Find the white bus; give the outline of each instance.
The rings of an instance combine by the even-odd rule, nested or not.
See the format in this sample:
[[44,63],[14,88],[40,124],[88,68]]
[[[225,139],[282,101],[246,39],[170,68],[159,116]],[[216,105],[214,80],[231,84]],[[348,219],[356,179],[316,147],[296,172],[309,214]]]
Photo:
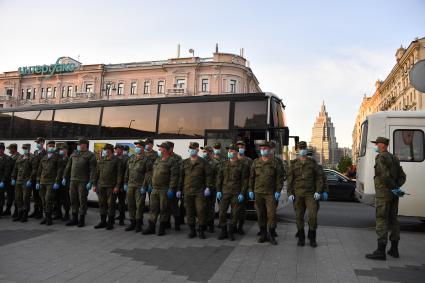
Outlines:
[[425,127],[425,111],[393,111],[389,112],[379,112],[368,116],[362,125],[361,134],[361,142],[357,164],[356,189],[356,195],[359,200],[365,203],[374,205],[374,172],[375,156],[378,154],[373,151],[373,145],[370,141],[375,140],[379,135],[390,139],[389,147],[389,151],[398,157],[401,165],[407,176],[407,182],[401,187],[405,192],[409,194],[400,199],[399,206],[399,215],[415,217],[425,220],[425,141],[424,137]]
[[[98,154],[105,143],[129,145],[131,153],[134,149],[134,141],[150,137],[154,139],[155,144],[159,144],[163,141],[168,140],[175,142],[175,151],[184,158],[188,157],[187,147],[190,141],[196,141],[201,145],[221,142],[223,147],[238,140],[244,140],[247,145],[247,157],[256,158],[258,153],[258,144],[265,140],[274,140],[277,144],[277,154],[282,154],[282,150],[288,145],[289,132],[285,119],[283,102],[276,96],[269,93],[257,93],[253,94],[231,94],[184,97],[174,97],[93,101],[94,102],[51,105],[36,105],[23,108],[14,108],[0,110],[0,140],[6,144],[17,143],[20,152],[22,143],[31,143],[34,150],[34,139],[39,136],[67,144],[71,151],[76,148],[76,142],[79,137],[86,137],[89,141],[89,149]],[[88,200],[97,201],[97,196],[91,190]]]

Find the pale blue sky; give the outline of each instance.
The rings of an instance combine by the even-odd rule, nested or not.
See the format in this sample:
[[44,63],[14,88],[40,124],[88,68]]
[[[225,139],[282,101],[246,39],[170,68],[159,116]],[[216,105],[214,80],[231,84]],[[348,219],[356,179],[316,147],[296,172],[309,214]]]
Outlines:
[[0,72],[15,70],[20,66],[53,62],[60,56],[80,57],[82,64],[99,63],[114,63],[166,59],[175,56],[177,43],[181,43],[183,54],[193,47],[197,56],[210,57],[217,42],[221,51],[237,53],[241,47],[245,48],[245,54],[264,91],[274,92],[282,98],[287,106],[287,115],[291,134],[300,135],[301,139],[310,140],[312,126],[323,99],[334,123],[338,142],[343,146],[351,146],[351,135],[356,114],[364,93],[372,94],[376,78],[384,79],[395,63],[395,51],[402,43],[405,47],[416,37],[425,37],[425,1],[253,1],[195,1],[41,1],[11,1],[0,0]]

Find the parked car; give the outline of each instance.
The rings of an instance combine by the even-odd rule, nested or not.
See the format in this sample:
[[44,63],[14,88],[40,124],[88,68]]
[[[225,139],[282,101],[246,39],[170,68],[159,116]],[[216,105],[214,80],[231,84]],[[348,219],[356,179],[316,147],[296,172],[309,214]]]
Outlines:
[[334,170],[328,169],[323,169],[326,176],[329,189],[329,200],[344,201],[356,201],[355,195],[356,183],[355,181],[350,179],[338,172]]

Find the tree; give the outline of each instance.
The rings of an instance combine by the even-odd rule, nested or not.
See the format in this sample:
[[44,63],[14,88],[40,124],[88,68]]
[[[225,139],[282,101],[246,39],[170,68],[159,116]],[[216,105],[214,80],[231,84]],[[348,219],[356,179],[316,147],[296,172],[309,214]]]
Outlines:
[[345,174],[350,166],[352,165],[352,159],[348,156],[342,156],[338,164],[337,169],[340,173]]

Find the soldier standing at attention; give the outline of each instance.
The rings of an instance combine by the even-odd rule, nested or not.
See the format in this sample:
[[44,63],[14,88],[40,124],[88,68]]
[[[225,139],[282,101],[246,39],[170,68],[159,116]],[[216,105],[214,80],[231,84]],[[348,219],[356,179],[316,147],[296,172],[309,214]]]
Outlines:
[[208,163],[211,169],[213,184],[210,188],[211,192],[210,196],[206,198],[206,223],[208,228],[208,232],[213,233],[214,231],[215,206],[216,202],[216,179],[221,165],[223,161],[217,158],[213,158],[213,150],[210,146],[201,147],[202,152],[202,156]]
[[219,160],[220,162],[225,159],[223,157],[222,155],[221,144],[222,143],[216,142],[218,143],[214,143],[212,147],[213,149],[213,158]]
[[[114,147],[110,144],[105,144],[101,153],[101,157],[97,162],[96,172],[93,184],[93,191],[98,194],[99,204],[99,208],[101,220],[98,224],[93,227],[96,229],[105,228],[112,231],[114,223],[116,206],[116,201],[117,195],[121,186],[123,174],[122,173],[122,161],[113,155]],[[105,222],[108,215],[108,223]]]
[[39,193],[42,201],[42,206],[44,210],[45,217],[40,224],[52,225],[52,218],[53,206],[57,192],[60,187],[60,181],[63,174],[62,169],[60,165],[60,158],[55,152],[55,142],[50,140],[47,144],[47,153],[41,160],[38,169],[37,174],[37,178],[36,189]]
[[[120,187],[117,195],[118,201],[118,207],[119,215],[118,217],[120,226],[124,225],[125,216],[125,212],[126,206],[125,207],[126,192],[123,187]],[[116,156],[120,161],[121,162],[122,174],[124,174],[125,173],[125,169],[128,161],[128,155],[124,154],[124,146],[119,144],[116,144],[115,148],[115,152]],[[124,179],[123,175],[122,180]]]
[[34,209],[33,213],[28,216],[30,218],[35,217],[33,218],[39,219],[43,217],[43,211],[41,198],[38,191],[36,190],[35,186],[38,168],[41,160],[46,154],[46,150],[44,149],[45,139],[41,137],[38,137],[35,141],[36,145],[36,149],[33,155],[32,156],[32,163],[31,184],[34,203]]
[[[169,228],[171,226],[170,221],[171,217],[169,216],[173,215],[174,219],[174,225],[175,231],[180,231],[180,225],[182,221],[180,220],[182,219],[181,210],[179,206],[179,200],[181,200],[181,194],[177,195],[178,194],[175,194],[172,199],[168,201],[169,207],[168,224],[167,224]],[[169,144],[170,150],[170,156],[178,168],[179,171],[182,163],[182,157],[174,152],[174,143],[169,141],[167,143]],[[177,185],[179,183],[178,179],[177,181]]]
[[263,243],[269,239],[271,244],[276,245],[277,241],[275,240],[276,218],[276,206],[275,201],[279,200],[283,183],[283,173],[281,168],[275,158],[271,157],[270,152],[270,146],[269,142],[265,142],[260,145],[260,149],[261,157],[255,159],[251,167],[249,189],[249,196],[252,201],[255,197],[255,204],[260,232],[259,243]]
[[406,176],[401,167],[398,158],[388,152],[389,139],[380,136],[376,140],[371,142],[376,144],[374,150],[378,154],[375,158],[375,174],[374,178],[375,192],[376,222],[376,228],[378,247],[373,253],[366,255],[366,258],[377,260],[386,260],[386,247],[388,240],[388,230],[390,233],[391,246],[388,254],[393,257],[399,258],[398,244],[400,237],[400,232],[399,223],[397,218],[398,210],[399,197],[405,194],[399,187],[403,185],[406,180]]
[[[12,217],[16,218],[18,214],[18,210],[17,206],[15,202],[15,186],[12,186],[10,182],[10,176],[7,179],[6,185],[7,191],[7,198],[6,209],[3,214],[4,215],[11,215],[11,210],[13,204],[15,208]],[[17,143],[13,143],[8,146],[8,148],[10,155],[10,160],[9,158],[10,164],[10,175],[11,175],[13,171],[16,161],[20,154],[17,150]]]
[[[70,201],[69,188],[68,184],[64,186],[64,185],[60,184],[60,187],[57,195],[56,202],[56,219],[62,219],[62,221],[70,221]],[[60,159],[59,166],[61,171],[64,172],[69,158],[68,153],[68,145],[64,144],[57,145],[58,154]],[[63,206],[65,212],[62,218],[62,206]]]
[[12,220],[15,221],[27,222],[28,214],[30,207],[31,184],[32,162],[32,156],[30,152],[31,144],[22,144],[23,154],[18,157],[15,164],[12,175],[11,185],[15,187],[15,202],[18,208],[18,213],[17,217]]
[[323,174],[319,167],[314,159],[307,156],[307,143],[304,141],[300,141],[297,145],[299,152],[297,159],[291,160],[288,172],[287,184],[288,196],[288,201],[293,202],[296,215],[297,228],[298,246],[305,246],[304,217],[306,209],[308,210],[308,223],[309,227],[308,236],[311,247],[317,247],[316,239],[317,219],[318,201],[320,200],[323,189]]
[[[244,201],[245,195],[248,188],[248,178],[249,174],[248,167],[244,164],[242,160],[238,159],[238,146],[232,143],[228,148],[228,160],[222,162],[217,178],[217,200],[220,200],[219,219],[219,223],[221,230],[221,232],[218,238],[220,240],[229,237],[230,240],[235,240],[234,235],[239,217],[239,209]],[[229,224],[227,229],[227,211],[230,205],[231,207],[231,224]]]
[[187,223],[190,228],[189,238],[193,238],[196,237],[196,232],[195,227],[196,221],[195,214],[199,223],[199,238],[205,239],[205,224],[206,208],[205,199],[211,195],[211,191],[210,188],[213,183],[211,169],[206,160],[198,156],[199,146],[198,142],[191,142],[189,145],[189,158],[185,159],[182,164],[180,170],[179,186],[180,190],[184,195],[185,204],[187,219]]
[[11,165],[10,157],[8,156],[4,153],[5,149],[5,145],[4,143],[0,143],[0,218],[2,217],[3,213],[3,208],[5,200],[5,193],[9,179],[11,171],[10,165]]
[[[245,192],[244,199],[242,203],[240,203],[239,212],[239,218],[237,227],[237,231],[239,235],[244,235],[245,233],[243,228],[246,217],[246,207],[248,199],[247,192],[246,190]],[[242,161],[243,163],[247,168],[248,172],[251,172],[250,171],[253,160],[250,157],[246,156],[246,146],[245,142],[240,140],[241,141],[237,141],[236,145],[238,146],[238,159]],[[248,174],[246,178],[249,180],[249,173]]]
[[85,216],[87,212],[87,199],[88,193],[91,189],[96,171],[96,158],[94,153],[88,150],[88,140],[84,138],[79,138],[77,148],[72,154],[69,159],[64,173],[64,177],[62,181],[62,185],[67,186],[67,180],[70,180],[70,196],[72,211],[72,219],[65,226],[73,226],[78,224],[78,228],[85,226]]
[[166,142],[164,142],[158,146],[159,150],[159,155],[153,166],[152,181],[153,189],[150,198],[150,219],[148,228],[142,231],[144,235],[155,233],[155,227],[159,216],[160,223],[159,230],[157,235],[161,236],[165,235],[166,222],[168,221],[168,203],[174,196],[178,183],[178,176],[179,172],[178,163],[174,162],[170,155],[170,145]]
[[145,143],[143,140],[135,141],[135,155],[131,156],[127,163],[124,178],[124,189],[127,194],[127,199],[130,222],[130,225],[124,231],[130,231],[141,232],[141,228],[143,225],[143,217],[145,206],[146,190],[148,178],[147,176],[151,174],[152,168],[151,160],[144,155],[144,149]]
[[145,141],[145,155],[149,158],[150,158],[152,163],[156,162],[155,161],[158,157],[158,152],[154,150],[153,149],[153,139],[149,138],[148,137]]

